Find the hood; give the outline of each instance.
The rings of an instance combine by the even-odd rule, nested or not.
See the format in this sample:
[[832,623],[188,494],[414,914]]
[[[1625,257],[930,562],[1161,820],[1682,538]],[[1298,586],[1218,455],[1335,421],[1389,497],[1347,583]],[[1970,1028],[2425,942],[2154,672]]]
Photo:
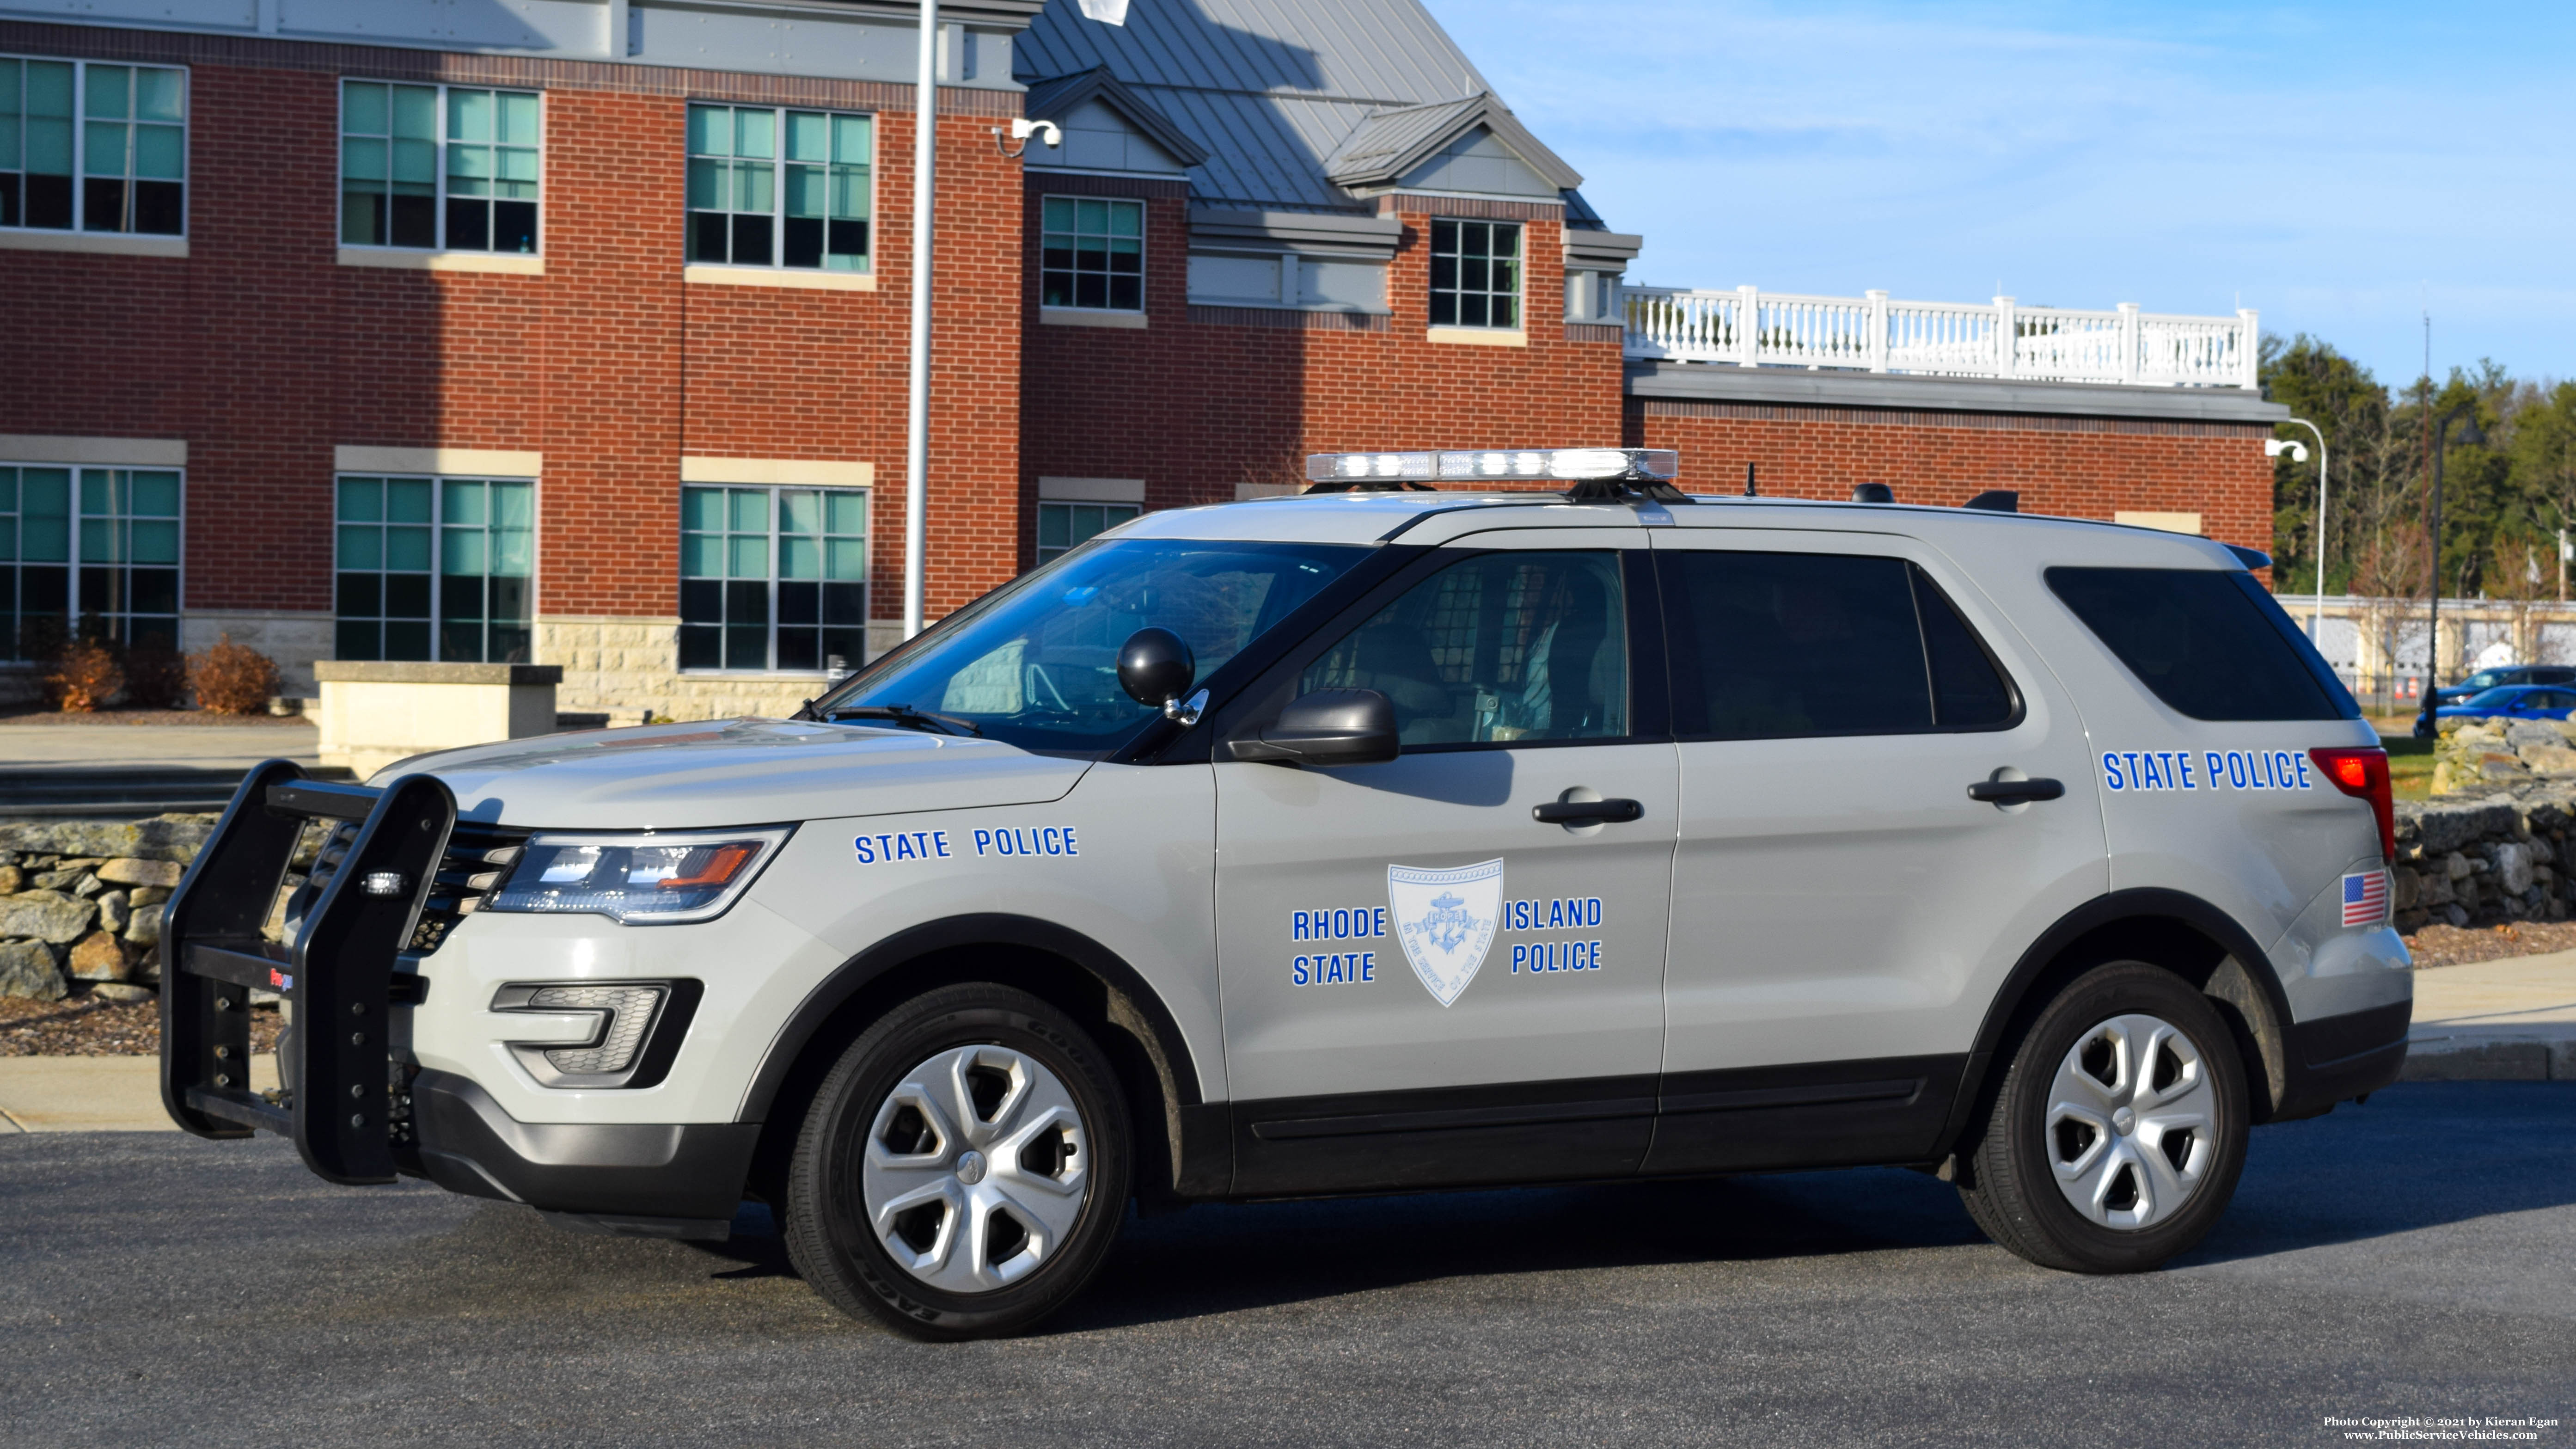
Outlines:
[[1004,743],[878,727],[747,718],[558,734],[414,756],[384,769],[369,783],[383,785],[408,775],[431,773],[450,785],[463,819],[549,829],[669,829],[735,826],[894,813],[1040,803],[1060,798],[1078,781],[1090,762],[1035,754]]

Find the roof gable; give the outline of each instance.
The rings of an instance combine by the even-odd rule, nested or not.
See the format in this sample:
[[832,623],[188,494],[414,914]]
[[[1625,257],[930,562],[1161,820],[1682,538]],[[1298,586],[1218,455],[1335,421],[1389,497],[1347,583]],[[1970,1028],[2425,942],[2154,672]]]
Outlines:
[[[1102,65],[1080,73],[1033,82],[1024,100],[1024,115],[1054,121],[1068,130],[1065,157],[1031,154],[1031,164],[1121,170],[1176,171],[1203,164],[1211,155],[1168,117]],[[1096,123],[1104,116],[1123,125],[1135,140],[1150,144],[1151,152],[1140,153],[1131,147],[1122,150],[1110,138],[1111,130]],[[1084,118],[1079,138],[1071,117]]]
[[[1491,180],[1495,185],[1448,185],[1438,189],[1496,190],[1549,197],[1580,185],[1582,177],[1526,130],[1490,91],[1460,100],[1430,105],[1375,109],[1325,162],[1326,175],[1339,186],[1356,189],[1396,186],[1424,170],[1456,171],[1463,179]],[[1480,142],[1480,130],[1492,144]]]

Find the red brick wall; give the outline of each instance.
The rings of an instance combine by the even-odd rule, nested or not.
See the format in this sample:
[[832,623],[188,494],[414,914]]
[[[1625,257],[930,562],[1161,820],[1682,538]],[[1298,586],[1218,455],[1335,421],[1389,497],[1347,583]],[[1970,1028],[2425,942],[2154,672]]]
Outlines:
[[[1027,380],[1022,411],[1024,510],[1032,510],[1039,476],[1144,478],[1150,507],[1230,500],[1238,483],[1301,480],[1304,453],[1494,445],[1614,444],[1620,434],[1621,357],[1616,341],[1568,341],[1563,324],[1562,227],[1552,216],[1525,221],[1525,348],[1432,343],[1428,341],[1429,212],[1399,210],[1406,232],[1387,274],[1390,316],[1362,331],[1339,317],[1255,309],[1191,308],[1186,301],[1187,206],[1172,186],[1057,179],[1031,172],[1027,189]],[[1039,324],[1037,255],[1039,198],[1076,189],[1147,196],[1147,329],[1141,331]]]
[[1679,449],[1684,489],[1695,492],[1740,492],[1747,462],[1755,463],[1764,495],[1845,499],[1857,481],[1887,482],[1899,501],[1955,505],[1988,488],[2017,489],[2022,512],[2105,519],[2121,511],[2198,512],[2208,537],[2259,549],[2270,549],[2272,469],[2260,446],[2271,430],[2262,425],[1690,402],[1630,398],[1626,407],[1629,445]]
[[[542,276],[337,266],[337,115],[341,75],[438,79],[444,67],[510,68],[527,62],[176,37],[0,25],[0,39],[64,53],[191,62],[189,258],[181,260],[22,251],[0,252],[0,334],[55,343],[0,349],[0,432],[177,438],[189,442],[186,608],[329,610],[334,444],[542,451],[538,613],[668,616],[677,612],[678,463],[682,453],[874,462],[875,614],[900,613],[913,122],[909,88],[841,86],[874,104],[829,94],[758,97],[878,112],[874,293],[682,284],[686,96],[743,80],[623,67],[565,67],[569,85],[543,74],[452,77],[542,86],[546,97]],[[1010,576],[1017,558],[1020,168],[998,156],[987,130],[1017,96],[950,93],[942,120],[928,595],[934,617]],[[276,65],[211,64],[197,49],[275,51]]]

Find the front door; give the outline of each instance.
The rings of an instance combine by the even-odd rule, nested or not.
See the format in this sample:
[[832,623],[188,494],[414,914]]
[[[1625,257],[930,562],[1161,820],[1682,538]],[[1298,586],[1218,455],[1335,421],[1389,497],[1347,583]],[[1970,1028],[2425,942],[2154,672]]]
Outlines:
[[[1662,987],[1676,788],[1675,753],[1662,724],[1661,663],[1641,534],[1624,528],[1487,533],[1433,552],[1304,648],[1221,725],[1219,739],[1257,727],[1293,697],[1318,688],[1375,688],[1395,704],[1404,751],[1391,763],[1327,770],[1232,761],[1218,746],[1218,931],[1229,1083],[1236,1106],[1236,1191],[1254,1193],[1417,1186],[1634,1172],[1646,1150],[1663,1032]],[[1532,811],[1568,801],[1618,802],[1573,823],[1541,822]]]
[[[2062,687],[1994,608],[1938,553],[1897,535],[1688,529],[1658,530],[1655,543],[1670,636],[1681,795],[1664,1108],[1648,1170],[1676,1172],[1897,1160],[1928,1150],[1949,1109],[1966,1052],[2003,977],[2041,930],[2109,884],[2103,825],[2082,723]],[[1986,802],[1968,791],[2026,777],[2060,782],[2056,799]]]

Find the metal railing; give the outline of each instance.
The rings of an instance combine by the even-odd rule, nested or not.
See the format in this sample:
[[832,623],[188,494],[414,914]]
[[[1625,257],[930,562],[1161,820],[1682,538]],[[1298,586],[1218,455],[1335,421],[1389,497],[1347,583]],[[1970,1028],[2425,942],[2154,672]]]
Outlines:
[[1748,285],[1731,291],[1636,287],[1621,288],[1627,357],[1753,367],[1837,368],[1878,373],[2096,383],[2257,389],[2257,312],[2243,308],[2233,318],[2145,314],[2133,303],[2105,311],[2026,307],[2006,296],[1985,304],[1892,301],[1883,290],[1852,298],[1767,293]]

